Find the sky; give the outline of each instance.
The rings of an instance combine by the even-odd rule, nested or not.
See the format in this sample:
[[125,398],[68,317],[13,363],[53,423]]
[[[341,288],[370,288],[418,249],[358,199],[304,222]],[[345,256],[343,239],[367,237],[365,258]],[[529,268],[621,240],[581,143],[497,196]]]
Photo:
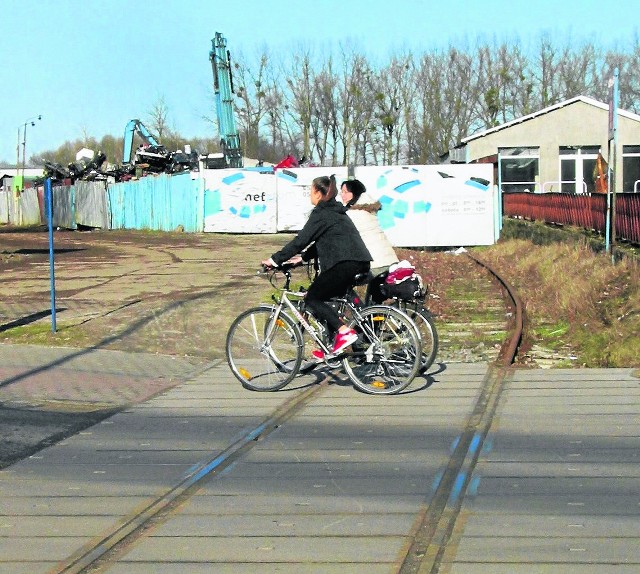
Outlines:
[[638,0],[465,0],[318,0],[314,2],[190,0],[0,0],[0,67],[4,84],[0,96],[0,165],[16,164],[16,147],[27,123],[26,158],[88,135],[100,139],[105,135],[122,136],[128,120],[138,118],[145,122],[154,105],[163,100],[167,107],[169,125],[185,137],[217,137],[215,126],[203,118],[215,116],[209,52],[216,32],[223,33],[233,57],[236,52],[249,60],[266,49],[281,56],[295,52],[303,44],[321,52],[346,41],[358,47],[373,62],[387,60],[394,52],[410,49],[417,53],[454,46],[464,48],[479,38],[530,43],[547,33],[561,44],[590,40],[603,47],[630,46],[638,31]]

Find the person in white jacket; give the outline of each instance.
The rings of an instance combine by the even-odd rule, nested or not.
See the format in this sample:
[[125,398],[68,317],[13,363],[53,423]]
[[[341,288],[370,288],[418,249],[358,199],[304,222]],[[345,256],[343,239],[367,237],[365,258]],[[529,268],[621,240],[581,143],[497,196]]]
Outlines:
[[386,298],[380,294],[379,285],[383,282],[389,267],[399,261],[394,249],[380,225],[376,214],[382,207],[381,203],[367,194],[365,185],[357,179],[342,181],[340,195],[341,201],[348,209],[347,214],[352,220],[371,255],[372,259],[370,266],[371,273],[374,278],[369,286],[369,294],[376,303],[382,301]]

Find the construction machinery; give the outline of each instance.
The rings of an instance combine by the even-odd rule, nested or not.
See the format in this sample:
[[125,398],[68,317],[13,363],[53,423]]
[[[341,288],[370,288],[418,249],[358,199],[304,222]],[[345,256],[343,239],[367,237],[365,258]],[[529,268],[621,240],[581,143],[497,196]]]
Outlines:
[[[126,125],[124,134],[123,153],[122,165],[127,165],[132,163],[142,163],[150,165],[165,164],[168,154],[166,149],[160,144],[139,119],[132,119]],[[132,158],[132,150],[134,138],[136,134],[141,138],[143,142],[136,151],[135,158]]]
[[[123,167],[125,172],[135,173],[135,166],[141,167],[143,174],[150,173],[175,173],[198,169],[198,153],[190,150],[190,146],[185,146],[185,150],[178,150],[170,153],[149,131],[139,119],[132,119],[127,124],[125,128],[123,148]],[[143,143],[136,149],[134,159],[132,155],[133,141],[135,133],[141,138]]]
[[212,44],[212,49],[209,54],[213,74],[216,109],[219,132],[221,139],[220,144],[226,165],[222,166],[218,163],[210,167],[220,167],[243,168],[243,155],[241,150],[239,134],[236,125],[232,96],[234,92],[231,68],[230,52],[226,48],[227,44],[226,40],[221,33],[216,32]]

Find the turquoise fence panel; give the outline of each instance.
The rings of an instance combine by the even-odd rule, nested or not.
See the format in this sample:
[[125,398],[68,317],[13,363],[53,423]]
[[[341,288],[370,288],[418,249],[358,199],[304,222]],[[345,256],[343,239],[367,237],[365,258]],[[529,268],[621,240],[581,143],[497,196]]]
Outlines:
[[162,174],[156,176],[149,176],[133,181],[111,184],[107,190],[111,220],[111,229],[145,229],[171,231],[180,227],[187,232],[197,232],[203,229],[204,183],[200,178],[193,179],[190,173],[174,175]]

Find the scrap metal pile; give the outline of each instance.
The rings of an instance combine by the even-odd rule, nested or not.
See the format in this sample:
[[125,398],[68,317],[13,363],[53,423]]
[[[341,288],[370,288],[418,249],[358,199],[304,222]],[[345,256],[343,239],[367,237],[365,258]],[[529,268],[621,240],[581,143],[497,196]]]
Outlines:
[[162,145],[141,145],[136,151],[133,161],[117,165],[113,165],[106,162],[106,155],[100,151],[96,153],[90,150],[84,149],[77,153],[76,161],[64,166],[55,162],[44,161],[44,179],[50,178],[54,181],[65,182],[72,184],[76,181],[105,181],[109,179],[116,182],[126,181],[136,177],[142,177],[153,174],[165,173],[172,174],[188,171],[195,171],[199,170],[198,153],[189,149],[170,152]]

